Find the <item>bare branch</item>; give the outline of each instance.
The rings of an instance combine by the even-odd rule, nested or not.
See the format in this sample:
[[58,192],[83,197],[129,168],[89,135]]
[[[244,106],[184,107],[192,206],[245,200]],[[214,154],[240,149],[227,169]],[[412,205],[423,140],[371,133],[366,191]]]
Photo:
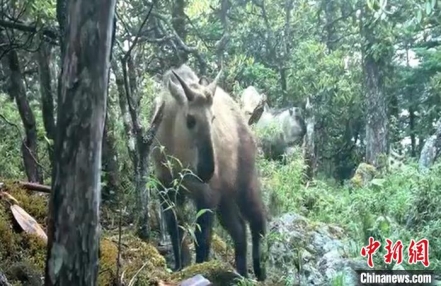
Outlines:
[[1,117],[4,121],[5,122],[9,125],[17,129],[17,131],[20,137],[22,137],[21,129],[20,129],[18,125],[8,120],[4,115],[0,114],[0,119]]
[[125,54],[123,58],[123,62],[126,62],[129,56],[130,56],[133,49],[136,45],[139,39],[139,37],[143,28],[147,22],[147,21],[149,18],[154,6],[154,4],[152,4],[149,11],[143,21],[136,35],[134,40],[128,50]]
[[[5,20],[0,19],[0,26],[6,28],[17,30],[24,32],[33,33],[37,33],[38,31],[37,26],[35,25],[28,25],[20,23],[7,21]],[[58,37],[57,33],[51,30],[46,28],[42,28],[42,34],[47,37],[51,39],[54,43],[57,41]]]

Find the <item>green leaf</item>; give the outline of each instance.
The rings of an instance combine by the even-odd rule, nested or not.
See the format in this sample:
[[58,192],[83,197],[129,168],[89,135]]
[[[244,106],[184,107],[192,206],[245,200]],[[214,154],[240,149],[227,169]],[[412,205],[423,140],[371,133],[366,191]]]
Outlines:
[[436,0],[431,0],[431,5],[432,9],[434,9],[436,4]]
[[430,15],[432,11],[432,7],[430,2],[426,2],[426,14],[429,15]]
[[375,186],[382,187],[385,181],[385,179],[373,179],[371,182],[371,184]]
[[370,10],[373,10],[373,1],[376,1],[374,0],[367,0],[367,5]]
[[380,7],[382,11],[384,11],[387,5],[387,0],[380,0]]
[[388,234],[390,229],[390,224],[389,220],[385,217],[384,216],[380,216],[379,218],[378,216],[376,223],[377,221],[378,229],[384,234]]
[[198,218],[204,214],[205,212],[210,211],[212,210],[209,209],[202,209],[196,214],[196,218]]
[[417,22],[420,23],[421,23],[422,17],[422,12],[423,11],[419,10],[417,12]]
[[53,140],[49,139],[48,137],[44,136],[45,141],[51,146],[53,146]]

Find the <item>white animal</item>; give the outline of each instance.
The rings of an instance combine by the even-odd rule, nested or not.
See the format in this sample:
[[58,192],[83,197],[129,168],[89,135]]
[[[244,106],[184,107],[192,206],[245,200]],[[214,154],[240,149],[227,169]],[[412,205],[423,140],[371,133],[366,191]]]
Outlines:
[[[292,150],[292,146],[302,144],[303,138],[306,132],[306,125],[300,108],[296,107],[287,107],[279,109],[271,109],[266,102],[267,98],[265,94],[259,94],[255,87],[250,86],[242,92],[241,100],[242,110],[246,119],[248,120],[250,125],[255,123],[255,129],[261,147],[266,158],[276,159],[285,154],[289,154]],[[255,116],[258,112],[262,112],[260,116]],[[262,110],[263,103],[263,112]]]

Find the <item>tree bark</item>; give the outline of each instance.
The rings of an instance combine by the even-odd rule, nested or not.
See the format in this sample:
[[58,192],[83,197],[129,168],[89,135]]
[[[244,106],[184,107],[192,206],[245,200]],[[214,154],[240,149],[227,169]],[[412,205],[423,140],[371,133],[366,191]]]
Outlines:
[[306,165],[306,181],[310,181],[314,178],[316,165],[315,134],[315,116],[314,107],[312,103],[313,98],[308,98],[305,110],[307,131],[304,140],[304,158]]
[[380,74],[379,66],[371,55],[369,53],[365,56],[364,67],[364,75],[366,83],[366,106],[367,108],[366,113],[367,117],[366,126],[366,162],[375,166],[378,168],[380,163],[379,158],[381,154],[387,154],[388,147],[387,143],[388,129],[387,104],[383,90],[383,83]]
[[416,157],[416,139],[415,120],[415,112],[413,106],[409,107],[409,127],[410,131],[411,147],[411,155],[412,157]]
[[139,123],[139,102],[134,94],[136,93],[136,76],[133,69],[132,71],[133,66],[123,60],[121,61],[123,73],[118,72],[118,67],[116,63],[112,63],[112,68],[115,74],[119,97],[119,102],[124,124],[125,131],[127,138],[127,146],[134,170],[134,182],[137,201],[136,210],[136,217],[135,217],[138,236],[143,239],[148,239],[150,235],[148,205],[150,200],[149,191],[146,186],[148,174],[148,159],[149,147],[144,142],[145,131]]
[[107,113],[104,130],[103,139],[102,155],[103,167],[103,171],[105,172],[105,176],[106,184],[103,188],[102,197],[103,201],[112,201],[115,196],[119,191],[120,181],[119,167],[118,160],[118,154],[116,148],[116,138],[114,134],[114,124],[115,118],[114,118],[110,108],[110,102],[108,99],[107,106]]
[[[185,5],[186,6],[185,0],[177,0],[173,2],[172,15],[172,24],[173,28],[184,43],[186,41],[187,36],[186,25]],[[188,53],[184,50],[178,49],[176,54],[177,58],[175,62],[178,66],[179,65],[188,61]]]
[[105,121],[108,74],[115,4],[115,0],[69,0],[67,5],[65,43],[65,50],[58,103],[57,119],[51,199],[49,205],[48,240],[48,249],[45,276],[45,285],[97,285],[98,268],[99,236],[100,175],[103,130]]
[[379,41],[375,38],[375,34],[371,23],[368,23],[367,17],[372,17],[372,15],[366,14],[366,6],[362,14],[366,22],[361,22],[361,33],[366,42],[363,51],[363,68],[365,83],[366,121],[366,156],[365,161],[380,169],[384,163],[380,158],[388,153],[388,125],[387,100],[384,91],[384,81],[385,55],[378,55],[374,57],[372,46]]
[[38,163],[37,144],[37,131],[35,117],[28,100],[24,82],[24,77],[21,70],[18,56],[16,50],[11,50],[8,54],[8,62],[11,74],[10,77],[11,84],[9,90],[11,97],[15,99],[18,109],[25,131],[26,136],[22,143],[21,147],[25,171],[29,182],[36,182],[43,183],[43,179],[41,175],[40,168]]
[[50,62],[51,47],[47,42],[42,41],[40,49],[38,51],[38,55],[37,55],[39,71],[40,81],[40,86],[42,109],[43,121],[46,133],[46,137],[52,142],[50,144],[48,141],[48,149],[51,163],[53,164],[53,141],[55,136],[55,127],[54,108],[54,104],[52,90],[51,85]]
[[424,173],[428,171],[435,161],[440,152],[441,148],[441,118],[437,123],[435,133],[426,140],[424,145],[422,149],[419,161],[419,170]]
[[148,166],[148,155],[151,142],[145,142],[145,130],[140,123],[139,118],[139,101],[136,95],[137,91],[137,86],[132,83],[136,83],[136,76],[133,64],[130,64],[130,54],[126,63],[123,59],[122,61],[123,79],[127,105],[131,120],[131,134],[133,134],[135,140],[134,143],[135,150],[133,158],[133,162],[135,173],[135,191],[137,199],[136,214],[137,212],[136,223],[137,229],[136,231],[138,236],[142,239],[146,240],[150,238],[149,215],[149,211],[150,194],[147,188]]

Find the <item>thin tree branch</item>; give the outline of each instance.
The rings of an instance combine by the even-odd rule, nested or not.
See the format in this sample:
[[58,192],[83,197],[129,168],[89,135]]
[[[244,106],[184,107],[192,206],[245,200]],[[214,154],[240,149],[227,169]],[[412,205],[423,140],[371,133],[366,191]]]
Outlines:
[[[38,31],[37,26],[35,25],[28,25],[16,22],[12,22],[0,19],[0,26],[6,28],[10,28],[12,29],[30,33],[37,33]],[[45,28],[43,29],[42,30],[42,34],[46,36],[55,42],[57,41],[58,37],[57,33],[49,29]]]

